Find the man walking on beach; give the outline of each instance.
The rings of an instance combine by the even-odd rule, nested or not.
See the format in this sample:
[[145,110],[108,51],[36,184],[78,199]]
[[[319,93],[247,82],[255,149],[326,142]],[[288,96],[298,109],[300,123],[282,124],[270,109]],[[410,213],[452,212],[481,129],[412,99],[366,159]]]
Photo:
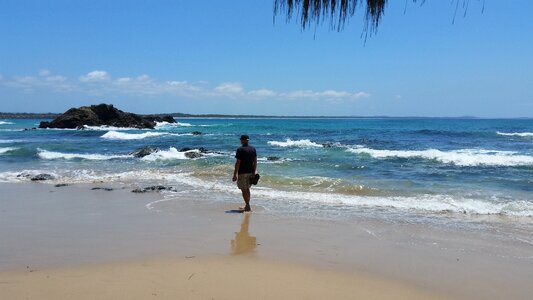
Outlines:
[[249,135],[241,135],[240,139],[241,147],[238,148],[235,155],[236,161],[232,180],[237,182],[238,189],[241,189],[245,205],[242,209],[245,211],[251,211],[250,202],[250,188],[252,184],[252,181],[256,173],[257,162],[257,158],[256,149],[248,144],[249,140]]

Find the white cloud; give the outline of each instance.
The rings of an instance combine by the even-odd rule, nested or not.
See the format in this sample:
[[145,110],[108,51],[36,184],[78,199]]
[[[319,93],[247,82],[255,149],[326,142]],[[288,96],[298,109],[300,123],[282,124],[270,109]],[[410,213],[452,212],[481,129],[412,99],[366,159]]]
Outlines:
[[38,74],[43,77],[48,76],[50,75],[50,71],[46,69],[41,69]]
[[343,100],[356,100],[361,98],[365,98],[370,96],[370,94],[365,92],[360,92],[354,93],[345,91],[329,90],[322,91],[304,90],[297,90],[295,91],[287,92],[281,94],[281,97],[292,99],[315,99],[320,100],[320,99]]
[[83,76],[80,76],[79,80],[82,82],[94,82],[105,81],[109,80],[110,76],[109,75],[106,71],[96,70],[91,72],[90,72]]
[[39,73],[39,76],[16,76],[12,78],[5,81],[5,85],[11,87],[21,89],[26,93],[32,92],[36,89],[50,89],[54,91],[64,92],[76,90],[78,87],[70,82],[68,82],[68,78],[60,75],[50,75],[50,72],[42,72],[42,69]]
[[370,93],[362,92],[359,92],[352,94],[352,97],[356,99],[365,98],[367,98],[371,96],[371,94]]
[[53,75],[55,76],[48,76],[44,79],[48,81],[62,82],[66,81],[67,78],[63,76],[57,75]]
[[[52,74],[49,70],[40,70],[37,76],[18,76],[3,79],[2,84],[28,92],[46,88],[60,92],[70,92],[74,91],[90,95],[115,95],[152,96],[169,95],[186,98],[211,99],[223,98],[240,99],[267,99],[276,100],[319,101],[323,100],[333,103],[355,100],[371,96],[365,92],[354,92],[330,89],[319,91],[307,89],[288,91],[278,91],[266,88],[252,89],[248,90],[239,82],[224,82],[214,87],[205,81],[190,82],[183,80],[171,80],[161,81],[146,75],[121,77],[114,79],[106,71],[100,70],[93,71],[74,79],[70,79],[64,76]],[[4,78],[0,74],[0,79]]]
[[221,84],[214,89],[216,93],[225,94],[238,94],[243,93],[244,89],[240,83],[236,82],[226,82]]
[[137,80],[142,81],[149,81],[151,80],[149,76],[145,74],[139,76],[138,75]]
[[277,93],[275,91],[268,89],[259,89],[257,90],[252,90],[248,92],[248,96],[249,95],[253,97],[263,98],[276,96]]
[[131,81],[131,78],[129,77],[123,77],[119,78],[115,81],[118,83],[127,83]]

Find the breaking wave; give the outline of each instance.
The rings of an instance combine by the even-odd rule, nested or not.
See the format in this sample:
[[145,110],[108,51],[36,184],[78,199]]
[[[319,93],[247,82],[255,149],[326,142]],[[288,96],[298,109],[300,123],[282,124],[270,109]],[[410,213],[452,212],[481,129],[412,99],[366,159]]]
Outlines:
[[38,149],[38,154],[39,158],[49,160],[61,159],[70,160],[74,159],[93,160],[104,160],[119,159],[123,159],[132,158],[132,155],[114,155],[92,154],[65,153],[49,151],[41,149]]
[[[131,127],[119,127],[103,125],[101,126],[94,126],[84,125],[83,128],[85,130],[103,131],[107,131],[112,130],[112,131],[121,130],[140,130],[142,129]],[[69,129],[72,130],[78,130],[76,129]]]
[[166,122],[156,122],[156,128],[175,127],[208,127],[219,126],[215,124],[210,125],[200,124],[194,124],[183,122],[170,123]]
[[0,125],[13,125],[14,123],[13,122],[5,121],[0,121]]
[[156,122],[156,127],[161,127],[174,126],[189,127],[196,126],[194,125],[189,123],[181,122],[171,123],[163,121],[164,122]]
[[500,131],[496,132],[498,135],[507,136],[511,136],[528,137],[533,137],[533,132],[513,132],[511,133],[499,132]]
[[443,151],[435,149],[419,150],[379,150],[361,147],[347,149],[348,152],[359,154],[367,154],[374,158],[382,159],[393,158],[422,158],[437,161],[448,164],[453,164],[459,166],[528,166],[533,165],[533,156],[523,155],[517,155],[516,152],[508,151],[495,151],[479,149],[467,149],[447,151]]
[[114,140],[134,140],[143,139],[147,138],[160,136],[169,134],[165,132],[148,132],[137,134],[127,133],[115,131],[108,131],[108,132],[101,136],[101,138],[105,139]]
[[268,141],[268,144],[273,146],[284,147],[297,147],[304,148],[319,147],[323,147],[323,145],[313,142],[308,139],[296,140],[294,141],[290,139],[288,139],[284,142],[278,141]]
[[4,148],[0,148],[0,155],[5,154],[12,151],[19,149],[20,148],[10,147],[2,147]]
[[156,152],[150,154],[142,158],[142,160],[149,161],[171,160],[177,160],[175,159],[182,160],[187,159],[186,155],[185,157],[185,152],[179,152],[176,148],[172,147],[171,147],[167,150],[160,150]]

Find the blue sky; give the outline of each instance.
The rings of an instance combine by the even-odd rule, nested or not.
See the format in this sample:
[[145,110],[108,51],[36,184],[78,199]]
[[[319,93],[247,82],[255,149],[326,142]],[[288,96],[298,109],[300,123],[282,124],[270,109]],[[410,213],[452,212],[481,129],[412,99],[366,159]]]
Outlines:
[[340,34],[323,26],[303,33],[296,22],[288,23],[280,16],[273,25],[273,0],[200,1],[160,0],[133,1],[69,0],[44,1],[2,0],[0,8],[0,111],[61,112],[71,107],[104,102],[111,103],[124,110],[142,113],[170,112],[279,115],[440,116],[533,117],[533,1],[523,0],[503,1],[487,0],[482,14],[483,1],[471,0],[465,18],[461,8],[453,25],[455,6],[448,1],[428,0],[422,6],[404,1],[390,1],[377,34],[365,42],[360,38],[363,22],[363,11],[359,11]]

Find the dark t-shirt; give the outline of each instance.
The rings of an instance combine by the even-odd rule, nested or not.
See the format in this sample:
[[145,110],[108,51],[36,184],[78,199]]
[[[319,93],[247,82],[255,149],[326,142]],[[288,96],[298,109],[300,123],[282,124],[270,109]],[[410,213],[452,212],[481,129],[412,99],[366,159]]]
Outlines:
[[237,149],[236,153],[235,158],[240,160],[240,166],[238,172],[239,174],[250,173],[254,173],[253,164],[257,156],[256,151],[256,150],[253,146],[245,145],[247,146],[242,146]]

